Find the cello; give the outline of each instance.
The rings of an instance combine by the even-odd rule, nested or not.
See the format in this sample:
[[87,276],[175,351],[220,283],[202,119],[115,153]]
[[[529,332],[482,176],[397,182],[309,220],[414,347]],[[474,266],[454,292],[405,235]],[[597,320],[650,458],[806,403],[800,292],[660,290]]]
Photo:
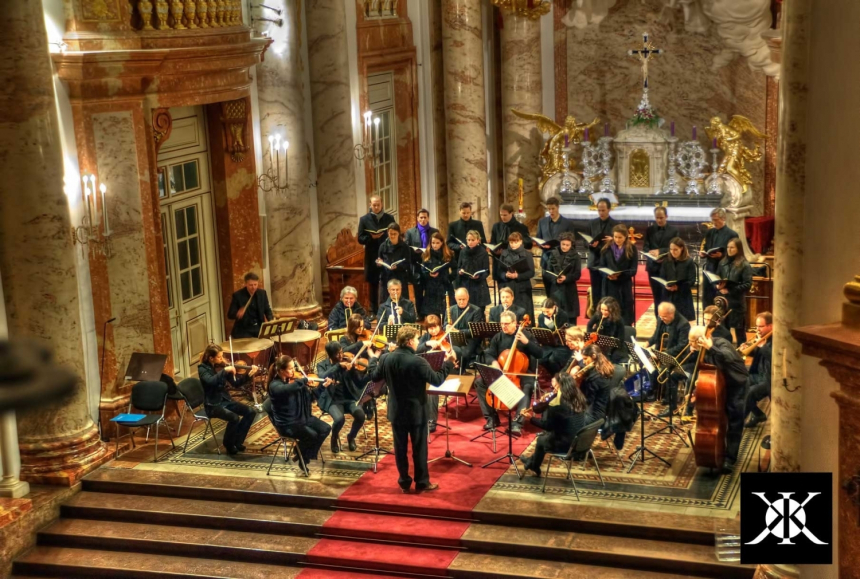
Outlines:
[[[520,375],[528,373],[529,363],[529,359],[528,355],[517,350],[518,341],[517,338],[520,334],[522,330],[530,325],[530,319],[527,314],[523,316],[523,320],[514,336],[513,344],[510,348],[501,352],[496,361],[502,369],[504,375],[508,377],[517,388],[521,390]],[[488,404],[496,410],[510,410],[507,406],[500,401],[489,389],[486,394],[486,400]]]

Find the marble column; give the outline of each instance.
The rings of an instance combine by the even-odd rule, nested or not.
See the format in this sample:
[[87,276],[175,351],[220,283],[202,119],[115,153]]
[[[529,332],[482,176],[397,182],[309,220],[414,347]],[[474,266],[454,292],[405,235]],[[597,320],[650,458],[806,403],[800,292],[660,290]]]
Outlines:
[[[473,208],[486,207],[487,191],[487,159],[486,122],[481,0],[442,0],[442,21],[444,77],[448,182],[448,222],[459,220],[459,207],[462,202],[472,202]],[[493,223],[493,216],[477,216],[486,220]]]
[[[534,223],[543,215],[540,205],[540,196],[537,189],[539,180],[539,154],[544,141],[534,122],[521,119],[511,113],[511,109],[532,113],[542,113],[542,88],[540,22],[503,10],[503,25],[501,31],[502,137],[503,141],[505,202],[512,203],[516,210],[518,199],[518,179],[523,178],[525,191],[524,206],[529,226]],[[548,111],[551,117],[554,111]]]
[[[0,20],[0,52],[10,57],[0,60],[0,80],[5,88],[0,98],[0,202],[0,266],[10,339],[33,338],[44,342],[54,349],[56,360],[81,376],[85,375],[78,291],[73,251],[69,207],[63,185],[63,162],[44,19],[40,2],[17,2],[4,7]],[[48,401],[36,410],[21,412],[18,416],[18,430],[22,467],[22,479],[37,482],[71,485],[85,473],[107,459],[109,455],[88,412],[86,386],[81,379],[70,397],[61,401]]]
[[261,172],[270,166],[270,136],[277,136],[290,142],[287,152],[289,190],[282,192],[275,190],[265,194],[268,251],[270,279],[266,281],[275,313],[282,316],[291,316],[321,321],[321,309],[316,300],[312,237],[310,232],[311,216],[309,185],[310,148],[305,133],[305,117],[309,112],[304,96],[304,72],[301,53],[304,36],[299,3],[285,0],[276,0],[268,5],[283,9],[284,26],[268,28],[273,41],[257,71],[259,110],[263,151]]
[[800,471],[802,381],[801,346],[789,333],[801,323],[803,299],[802,284],[807,128],[809,28],[811,0],[793,0],[783,6],[783,24],[784,37],[780,88],[779,134],[775,210],[774,332],[773,345],[773,375],[771,425],[773,469],[778,472]]
[[353,148],[350,83],[345,9],[343,0],[310,0],[306,6],[310,86],[314,133],[314,141],[321,262],[318,267],[325,268],[327,249],[335,243],[338,233],[345,228],[354,230],[358,221],[355,199],[355,162]]
[[19,498],[29,493],[29,484],[19,479],[21,467],[15,413],[14,411],[0,413],[0,478],[0,497],[7,498]]

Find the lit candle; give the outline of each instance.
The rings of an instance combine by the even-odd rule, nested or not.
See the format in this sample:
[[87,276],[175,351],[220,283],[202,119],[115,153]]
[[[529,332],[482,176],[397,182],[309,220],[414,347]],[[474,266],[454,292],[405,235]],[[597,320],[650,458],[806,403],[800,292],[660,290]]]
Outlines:
[[85,201],[86,208],[85,209],[86,213],[86,217],[90,220],[90,224],[92,224],[91,218],[92,218],[91,212],[90,201],[90,190],[89,183],[90,175],[84,175],[83,177]]
[[671,136],[674,137],[675,135],[675,123],[676,122],[672,121],[670,127],[671,125]]
[[289,173],[288,158],[287,152],[289,147],[289,140],[284,140],[282,145],[283,149],[283,153],[285,158],[285,177],[288,186],[289,177]]
[[104,221],[104,230],[103,234],[106,236],[110,236],[110,231],[108,214],[106,206],[106,185],[102,182],[99,187],[101,194],[101,205]]
[[364,113],[364,119],[365,123],[364,128],[364,142],[369,141],[370,137],[370,130],[372,119],[372,112],[373,111],[369,110]]
[[692,133],[692,139],[695,140],[697,139],[697,127],[695,126],[693,126]]
[[587,127],[584,132],[584,139],[585,141],[589,141],[589,130]]
[[269,146],[270,166],[273,162],[273,148],[274,136],[270,134],[268,137]]
[[609,123],[605,123],[604,128],[604,136],[607,137],[609,136]]

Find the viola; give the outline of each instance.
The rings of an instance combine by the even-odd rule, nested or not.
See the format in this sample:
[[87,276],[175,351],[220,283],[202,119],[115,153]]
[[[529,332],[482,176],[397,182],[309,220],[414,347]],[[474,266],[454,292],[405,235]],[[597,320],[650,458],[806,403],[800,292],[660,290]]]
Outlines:
[[[520,375],[527,373],[529,368],[529,359],[528,355],[517,350],[518,337],[524,329],[530,325],[530,319],[528,315],[525,315],[522,322],[514,336],[514,340],[511,348],[503,351],[497,359],[497,363],[503,368],[503,372],[512,382],[518,389],[522,389]],[[486,400],[491,406],[497,410],[508,410],[510,409],[488,390],[486,396]]]

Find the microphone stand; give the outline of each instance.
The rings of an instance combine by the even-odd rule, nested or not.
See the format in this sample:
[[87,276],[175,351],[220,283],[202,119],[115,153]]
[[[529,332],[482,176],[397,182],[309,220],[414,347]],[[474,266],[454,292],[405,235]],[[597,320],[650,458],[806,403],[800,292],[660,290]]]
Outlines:
[[[106,320],[103,326],[102,355],[99,379],[103,381],[104,373],[104,369],[106,345],[106,329],[108,324],[110,324],[116,320],[116,316]],[[102,432],[102,427],[101,412],[99,412],[97,425],[98,425],[99,436],[103,441]],[[101,390],[101,383],[100,385],[100,392]]]

